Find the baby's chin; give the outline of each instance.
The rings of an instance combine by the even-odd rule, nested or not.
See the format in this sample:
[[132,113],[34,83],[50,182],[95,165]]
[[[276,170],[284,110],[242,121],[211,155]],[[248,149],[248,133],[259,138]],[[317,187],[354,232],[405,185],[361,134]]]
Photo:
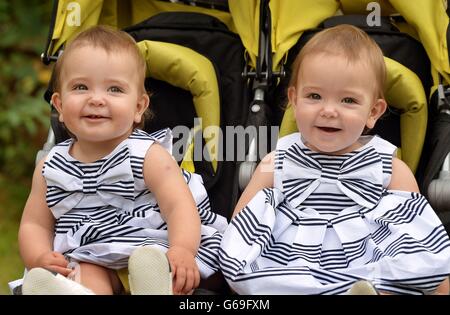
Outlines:
[[329,145],[325,144],[319,144],[315,145],[311,143],[305,141],[305,145],[312,150],[316,152],[325,154],[330,155],[339,155],[351,152],[355,150],[361,146],[359,143],[356,143],[349,145],[338,146],[338,145],[330,143]]

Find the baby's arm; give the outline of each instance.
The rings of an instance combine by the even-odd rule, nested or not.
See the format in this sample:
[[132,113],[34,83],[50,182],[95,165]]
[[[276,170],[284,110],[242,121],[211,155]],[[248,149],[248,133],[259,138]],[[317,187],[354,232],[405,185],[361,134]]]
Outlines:
[[[388,189],[408,191],[415,192],[419,192],[419,188],[417,184],[416,180],[413,174],[409,168],[404,162],[396,158],[392,158],[392,171],[391,182],[389,185]],[[440,284],[436,291],[436,294],[442,294],[446,295],[449,294],[449,277]]]
[[255,195],[259,191],[265,188],[273,187],[273,183],[274,157],[275,152],[273,151],[265,156],[261,161],[258,166],[255,170],[250,181],[244,190],[239,199],[236,205],[233,213],[233,217],[237,215],[249,202]]
[[[397,158],[393,158],[392,165],[392,171],[391,182],[387,189],[415,192],[419,192],[419,189],[417,183],[413,174],[409,168],[404,162]],[[448,276],[439,286],[435,292],[435,294],[442,294],[447,295],[449,294],[450,282]]]
[[53,251],[54,227],[54,218],[46,202],[46,185],[45,180],[42,175],[42,170],[45,159],[42,159],[37,165],[33,175],[31,191],[25,205],[19,229],[19,248],[22,259],[27,269],[38,267],[42,267],[62,274],[66,277],[71,271],[71,269],[66,268],[68,263],[62,254]]
[[200,242],[200,218],[192,195],[183,177],[179,166],[169,153],[161,146],[156,143],[151,146],[146,155],[144,163],[144,168],[143,172],[146,185],[155,196],[161,210],[161,214],[168,227],[169,249],[167,254],[171,267],[174,279],[173,289],[175,294],[180,293],[188,293],[199,285],[200,277],[195,258]]
[[412,172],[409,168],[404,162],[399,159],[394,157],[392,161],[392,170],[391,181],[387,189],[396,190],[406,191],[413,192],[420,192],[415,178]]

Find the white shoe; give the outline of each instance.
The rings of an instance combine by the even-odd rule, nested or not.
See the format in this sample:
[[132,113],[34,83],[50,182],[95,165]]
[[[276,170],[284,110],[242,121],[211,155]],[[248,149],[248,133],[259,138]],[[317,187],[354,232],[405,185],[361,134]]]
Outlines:
[[172,295],[172,276],[169,262],[165,254],[161,251],[152,247],[144,246],[134,250],[129,259],[128,265],[130,290],[132,295]]
[[348,295],[379,295],[378,291],[373,285],[370,281],[364,280],[360,280],[355,282],[352,286],[347,292]]
[[26,273],[22,287],[22,294],[25,295],[94,295],[92,291],[78,283],[67,278],[57,273],[54,273],[43,268],[34,268]]

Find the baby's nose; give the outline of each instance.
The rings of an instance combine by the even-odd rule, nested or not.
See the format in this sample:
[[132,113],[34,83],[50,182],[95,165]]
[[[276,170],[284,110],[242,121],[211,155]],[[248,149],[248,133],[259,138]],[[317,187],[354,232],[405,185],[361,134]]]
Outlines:
[[101,93],[96,93],[94,92],[89,99],[89,104],[92,105],[97,106],[101,106],[105,104],[105,99],[103,94]]
[[338,114],[336,105],[332,103],[325,103],[320,113],[321,116],[323,117],[332,118],[337,117]]

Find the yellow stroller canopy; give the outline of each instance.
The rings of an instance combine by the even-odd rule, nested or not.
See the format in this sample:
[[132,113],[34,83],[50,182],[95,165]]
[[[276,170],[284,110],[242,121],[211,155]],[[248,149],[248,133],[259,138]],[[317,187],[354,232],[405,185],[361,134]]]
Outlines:
[[50,44],[46,52],[50,56],[55,54],[64,44],[72,39],[77,33],[81,32],[94,25],[107,25],[121,29],[138,23],[161,12],[174,12],[178,11],[191,12],[198,12],[214,16],[224,23],[230,30],[236,32],[230,13],[218,10],[195,6],[191,6],[175,3],[153,0],[80,0],[76,1],[66,0],[61,0],[57,2],[56,15]]
[[338,14],[339,8],[345,14],[358,14],[369,15],[371,6],[367,9],[369,3],[379,3],[381,15],[400,14],[408,23],[410,35],[417,37],[423,45],[429,57],[434,68],[443,76],[447,83],[450,83],[450,70],[447,38],[446,34],[449,24],[449,18],[446,12],[445,1],[418,0],[414,1],[400,0],[381,0],[377,1],[363,0],[322,0],[318,1],[300,0],[271,0],[270,5],[272,20],[272,40],[273,64],[274,68],[278,68],[288,50],[296,43],[304,31],[315,27],[326,18]]

